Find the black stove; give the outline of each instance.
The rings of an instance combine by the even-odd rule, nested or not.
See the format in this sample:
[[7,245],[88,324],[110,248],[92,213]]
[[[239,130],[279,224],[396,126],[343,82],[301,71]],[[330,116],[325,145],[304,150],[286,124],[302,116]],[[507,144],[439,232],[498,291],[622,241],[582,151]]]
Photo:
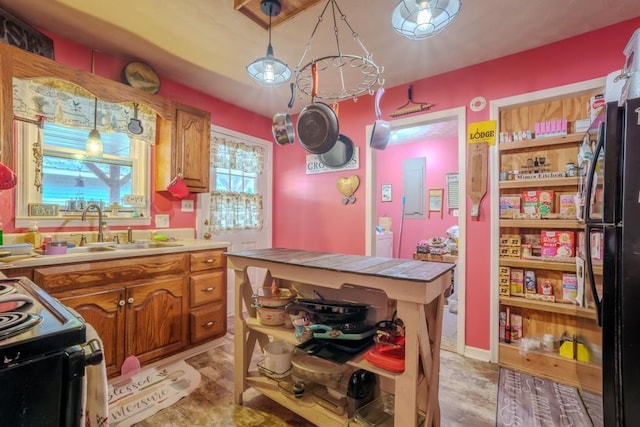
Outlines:
[[64,306],[46,293],[34,283],[26,278],[0,279],[0,369],[5,366],[28,358],[53,352],[75,345],[85,343],[85,326],[84,321],[73,314]]
[[28,278],[0,279],[0,384],[6,385],[0,388],[0,412],[1,424],[22,427],[79,426],[82,412],[82,383],[86,365],[99,363],[103,358],[99,348],[85,345],[86,337],[86,326],[84,320],[45,292]]

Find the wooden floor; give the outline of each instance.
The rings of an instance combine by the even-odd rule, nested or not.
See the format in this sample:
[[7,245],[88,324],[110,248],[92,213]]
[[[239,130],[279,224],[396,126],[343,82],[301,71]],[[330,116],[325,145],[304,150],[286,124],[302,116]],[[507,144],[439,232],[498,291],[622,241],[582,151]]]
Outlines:
[[[271,427],[284,426],[307,427],[311,424],[290,411],[251,389],[245,393],[245,404],[241,406],[235,405],[232,398],[233,382],[233,335],[229,333],[219,341],[219,346],[186,358],[187,362],[200,371],[202,378],[200,386],[189,396],[136,425],[142,427],[170,426],[174,427],[199,426]],[[440,385],[441,425],[445,427],[474,427],[495,426],[495,418],[498,376],[499,369],[497,365],[466,358],[454,353],[442,350],[441,354]]]

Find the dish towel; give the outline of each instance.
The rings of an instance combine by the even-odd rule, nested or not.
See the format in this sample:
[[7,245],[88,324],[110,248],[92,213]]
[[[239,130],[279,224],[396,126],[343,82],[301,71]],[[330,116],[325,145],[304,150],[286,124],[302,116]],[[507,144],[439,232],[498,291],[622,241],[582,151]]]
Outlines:
[[[106,365],[103,357],[102,361],[96,365],[88,365],[85,369],[85,375],[83,381],[83,408],[80,426],[89,427],[105,427],[109,425],[108,414],[108,384],[106,370]],[[94,328],[88,323],[86,323],[86,337],[87,343],[97,339],[101,349],[104,349],[102,342]]]

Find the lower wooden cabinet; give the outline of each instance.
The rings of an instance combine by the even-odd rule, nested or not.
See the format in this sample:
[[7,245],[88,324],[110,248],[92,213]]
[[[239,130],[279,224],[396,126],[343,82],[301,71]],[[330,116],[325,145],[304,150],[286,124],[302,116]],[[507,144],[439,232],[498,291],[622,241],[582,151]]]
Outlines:
[[209,340],[223,336],[226,332],[226,260],[221,249],[171,254],[154,257],[141,257],[41,267],[35,267],[32,276],[37,284],[67,306],[74,309],[90,324],[95,328],[102,341],[107,373],[110,377],[119,374],[125,358],[134,354],[143,365]]

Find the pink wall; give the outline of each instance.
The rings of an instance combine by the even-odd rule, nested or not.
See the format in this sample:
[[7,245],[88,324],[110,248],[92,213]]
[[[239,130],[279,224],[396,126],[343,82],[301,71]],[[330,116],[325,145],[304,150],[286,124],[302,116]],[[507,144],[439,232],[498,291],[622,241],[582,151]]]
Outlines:
[[[413,83],[413,98],[437,104],[432,111],[436,111],[465,106],[476,96],[483,96],[488,100],[497,99],[605,76],[610,72],[624,66],[624,56],[622,51],[632,34],[640,25],[640,17],[619,24],[542,47],[418,81]],[[355,174],[361,178],[361,188],[356,194],[362,202],[366,165],[362,161],[360,170],[317,175],[305,175],[303,164],[305,152],[299,145],[276,148],[274,174],[274,246],[361,254],[365,252],[364,202],[342,207],[337,200],[335,181],[337,177]],[[466,317],[466,344],[475,348],[490,349],[490,242],[489,193],[480,205],[480,216],[475,220],[467,214]],[[375,120],[372,96],[363,96],[355,103],[348,99],[340,104],[340,127],[363,152],[366,142],[365,127]],[[386,90],[381,107],[387,114],[406,102],[406,85]],[[467,108],[467,122],[489,120],[489,108],[474,113]],[[472,205],[468,199],[468,211]],[[388,67],[394,64],[381,64]]]
[[[453,212],[446,207],[446,179],[445,174],[458,172],[458,139],[393,145],[391,144],[383,151],[377,152],[376,163],[376,172],[377,186],[375,190],[376,196],[376,214],[373,219],[377,220],[381,216],[388,216],[392,218],[392,230],[394,234],[394,257],[411,259],[418,241],[436,237],[446,237],[446,229],[458,223],[458,218],[453,216]],[[443,208],[442,216],[439,212],[433,212],[424,218],[418,219],[405,219],[402,225],[402,236],[400,240],[400,227],[402,215],[403,179],[402,173],[403,160],[411,158],[426,158],[425,205],[428,209],[428,199],[427,195],[429,189],[444,189]],[[392,184],[392,202],[381,202],[381,184]],[[401,245],[399,256],[397,249]]]
[[[253,113],[217,99],[160,76],[161,80],[159,95],[167,98],[211,112],[211,120],[213,125],[237,131],[271,141],[271,119]],[[151,214],[169,214],[171,228],[190,228],[195,227],[196,213],[181,213],[181,202],[160,189],[152,188]],[[87,72],[91,72],[92,54],[91,49],[74,43],[50,33],[46,34],[54,40],[55,57],[56,61]],[[120,73],[125,64],[135,58],[114,58],[96,51],[95,58],[95,74],[120,82]],[[14,197],[14,190],[0,192],[0,206],[2,210],[1,219],[4,224],[4,231],[8,233],[27,231],[15,229]],[[43,227],[42,231],[50,232],[61,231],[56,229]],[[112,226],[113,231],[126,227]],[[192,194],[190,198],[196,202],[196,195]],[[145,228],[154,229],[153,220],[151,225]],[[78,230],[90,228],[79,226]],[[70,231],[67,227],[63,231]],[[208,156],[209,152],[202,155]]]

